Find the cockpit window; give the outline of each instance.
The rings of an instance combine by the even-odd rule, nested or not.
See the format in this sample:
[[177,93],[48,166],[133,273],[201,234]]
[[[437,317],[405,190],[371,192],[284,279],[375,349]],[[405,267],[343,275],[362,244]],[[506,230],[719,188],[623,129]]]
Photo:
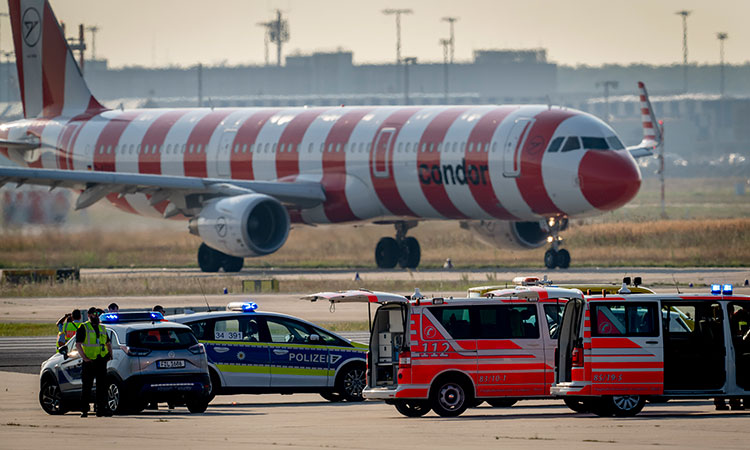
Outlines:
[[558,137],[553,140],[552,141],[548,149],[548,152],[556,152],[559,150],[562,143],[564,139],[564,137]]
[[609,143],[610,148],[614,149],[615,150],[622,150],[625,148],[624,146],[617,136],[611,136],[606,138],[608,143]]
[[561,151],[566,152],[579,149],[581,148],[580,143],[578,137],[568,137]]
[[582,137],[583,146],[585,149],[596,150],[606,150],[610,148],[607,142],[604,138],[594,137]]

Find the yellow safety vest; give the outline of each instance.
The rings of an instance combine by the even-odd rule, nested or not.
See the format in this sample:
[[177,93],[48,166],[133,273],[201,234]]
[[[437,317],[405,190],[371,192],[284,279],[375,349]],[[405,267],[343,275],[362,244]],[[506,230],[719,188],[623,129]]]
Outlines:
[[71,338],[75,336],[78,329],[81,324],[82,323],[72,322],[68,322],[64,324],[64,326],[63,330],[65,337],[66,341]]
[[84,326],[86,333],[85,340],[81,343],[83,348],[84,354],[90,359],[95,359],[106,356],[108,353],[107,346],[108,338],[106,329],[103,325],[99,324],[99,334],[98,339],[94,328],[90,321],[86,321],[82,326]]

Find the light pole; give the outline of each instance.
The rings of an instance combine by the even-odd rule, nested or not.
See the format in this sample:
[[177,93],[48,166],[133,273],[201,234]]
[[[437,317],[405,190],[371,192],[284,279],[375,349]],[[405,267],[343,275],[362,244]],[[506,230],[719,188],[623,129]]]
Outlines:
[[724,48],[724,42],[728,37],[728,33],[724,32],[715,33],[720,44],[720,94],[723,99],[725,92],[725,79]]
[[454,52],[455,48],[454,29],[454,23],[460,18],[456,17],[443,17],[441,20],[449,23],[450,29],[449,41],[450,45],[450,64],[454,64]]
[[609,88],[616,89],[620,83],[618,81],[610,80],[605,81],[597,82],[596,87],[604,87],[604,93],[606,109],[606,120],[609,122],[611,119],[609,103]]
[[682,10],[674,13],[682,17],[683,33],[683,92],[687,94],[688,86],[687,68],[688,62],[687,32],[687,18],[692,12],[688,10]]
[[448,105],[449,89],[449,64],[448,51],[450,44],[450,39],[441,39],[440,43],[443,47],[443,53],[444,81],[444,103]]
[[410,106],[409,89],[409,65],[415,65],[417,61],[417,57],[407,57],[403,59],[404,67],[404,88],[405,104]]
[[396,19],[396,30],[397,34],[396,47],[396,63],[397,65],[401,64],[401,14],[412,14],[414,10],[408,9],[386,9],[381,12],[386,15],[395,15]]

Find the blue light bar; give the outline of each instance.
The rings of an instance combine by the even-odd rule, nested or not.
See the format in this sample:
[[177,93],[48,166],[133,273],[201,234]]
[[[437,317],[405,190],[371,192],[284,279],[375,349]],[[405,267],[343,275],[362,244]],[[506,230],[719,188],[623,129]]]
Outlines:
[[733,286],[730,284],[725,284],[723,285],[722,294],[725,295],[732,295],[733,293]]
[[254,312],[258,307],[257,303],[251,302],[247,302],[242,305],[242,311],[247,313],[248,312]]
[[160,312],[150,312],[150,314],[151,318],[155,321],[163,321],[164,319],[163,314]]
[[721,295],[722,291],[722,286],[719,284],[712,284],[711,287],[711,294],[714,295]]
[[117,313],[106,313],[101,316],[100,321],[104,323],[114,323],[119,322],[119,314]]

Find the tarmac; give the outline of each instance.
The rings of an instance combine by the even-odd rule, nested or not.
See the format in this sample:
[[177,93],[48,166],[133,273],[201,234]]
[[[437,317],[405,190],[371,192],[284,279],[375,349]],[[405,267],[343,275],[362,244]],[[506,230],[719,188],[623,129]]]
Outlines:
[[190,449],[266,449],[295,448],[392,449],[539,448],[574,449],[689,448],[745,449],[750,441],[749,411],[715,412],[711,401],[673,401],[665,404],[647,405],[641,414],[633,418],[601,418],[588,414],[575,414],[557,400],[522,401],[510,408],[491,408],[486,404],[468,411],[458,418],[440,418],[432,412],[421,418],[406,418],[397,413],[394,407],[378,402],[350,403],[330,403],[315,394],[275,395],[238,395],[216,397],[204,414],[191,414],[182,406],[170,411],[165,408],[136,415],[105,418],[90,417],[83,419],[73,412],[60,416],[46,415],[38,404],[38,375],[0,372],[0,448],[9,449],[71,448]]

